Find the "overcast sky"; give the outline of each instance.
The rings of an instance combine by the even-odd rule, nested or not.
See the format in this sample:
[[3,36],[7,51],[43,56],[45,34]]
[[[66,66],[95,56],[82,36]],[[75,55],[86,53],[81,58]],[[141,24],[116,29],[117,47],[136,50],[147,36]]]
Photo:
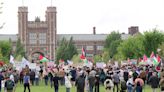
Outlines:
[[[96,28],[96,32],[102,34],[109,33],[114,30],[117,30],[122,33],[123,32],[128,33],[128,27],[133,26],[139,26],[139,30],[142,32],[146,30],[149,30],[156,27],[159,29],[164,30],[164,0],[53,0],[52,5],[57,7],[57,33],[60,34],[66,33],[69,34],[91,34],[93,26],[97,27]],[[6,23],[3,29],[0,29],[0,34],[14,34],[18,33],[18,26],[17,22],[18,22],[17,14],[18,10],[18,6],[22,6],[22,0],[0,0],[4,2],[3,7],[0,11],[4,11],[3,12],[0,16],[0,24]],[[45,20],[45,13],[46,7],[51,5],[51,0],[24,0],[24,5],[29,7],[28,8],[28,12],[29,20],[34,20],[36,16],[40,16],[41,20]]]

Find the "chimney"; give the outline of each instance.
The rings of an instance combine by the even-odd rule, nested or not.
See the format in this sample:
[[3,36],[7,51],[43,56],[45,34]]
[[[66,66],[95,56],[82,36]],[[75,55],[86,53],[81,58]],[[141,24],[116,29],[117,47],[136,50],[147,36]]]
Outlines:
[[96,27],[93,27],[93,33],[95,36],[96,32]]

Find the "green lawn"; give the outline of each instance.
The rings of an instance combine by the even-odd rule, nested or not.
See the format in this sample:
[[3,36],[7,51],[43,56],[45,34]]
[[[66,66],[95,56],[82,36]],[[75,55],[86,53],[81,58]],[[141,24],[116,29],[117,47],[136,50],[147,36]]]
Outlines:
[[[31,92],[54,92],[54,88],[51,88],[49,84],[49,86],[44,86],[44,82],[43,84],[42,82],[40,86],[31,86]],[[23,92],[23,85],[18,84],[17,89],[16,87],[16,92]],[[151,88],[148,86],[146,86],[143,91],[144,92],[152,92]],[[59,88],[59,92],[66,92],[65,87],[64,86],[60,86]],[[105,92],[105,90],[103,86],[100,87],[100,92]],[[76,92],[76,88],[74,87],[72,87],[71,90],[71,92]],[[157,91],[158,92],[160,92],[159,88]],[[28,92],[27,89],[26,92]],[[3,90],[2,92],[4,92]]]

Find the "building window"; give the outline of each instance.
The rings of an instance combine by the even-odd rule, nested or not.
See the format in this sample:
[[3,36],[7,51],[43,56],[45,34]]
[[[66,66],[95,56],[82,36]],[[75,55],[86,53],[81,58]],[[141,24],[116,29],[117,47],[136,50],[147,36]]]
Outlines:
[[46,44],[46,33],[39,33],[39,44]]
[[97,46],[97,50],[103,50],[103,46]]
[[86,46],[86,50],[93,50],[93,46]]
[[32,44],[36,44],[37,42],[37,34],[35,33],[29,33],[29,43]]

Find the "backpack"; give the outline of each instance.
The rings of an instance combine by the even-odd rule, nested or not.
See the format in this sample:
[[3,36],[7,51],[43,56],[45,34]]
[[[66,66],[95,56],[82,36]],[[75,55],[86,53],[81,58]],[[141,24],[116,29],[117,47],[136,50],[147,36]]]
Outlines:
[[11,80],[7,80],[6,82],[6,86],[7,90],[12,90],[14,86],[14,82]]
[[125,81],[122,81],[121,84],[121,88],[122,90],[126,90],[127,88],[127,86]]

